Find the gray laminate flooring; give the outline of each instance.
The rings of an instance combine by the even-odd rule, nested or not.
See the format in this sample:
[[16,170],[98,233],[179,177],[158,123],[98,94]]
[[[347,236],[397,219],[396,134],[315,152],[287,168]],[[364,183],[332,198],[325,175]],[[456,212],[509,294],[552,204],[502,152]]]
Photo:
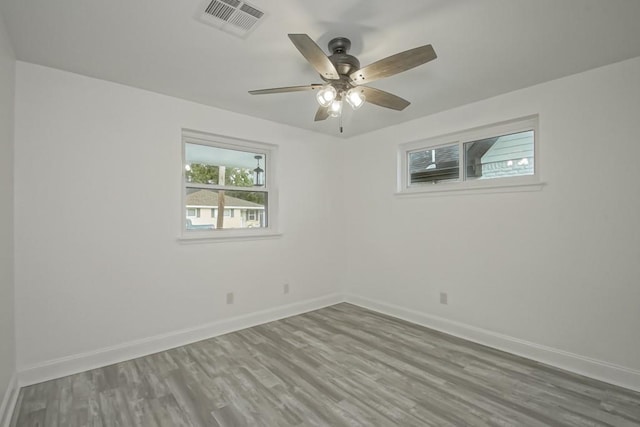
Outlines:
[[110,366],[23,388],[20,392],[11,426],[383,426],[640,426],[640,394],[570,373],[347,304],[330,307]]

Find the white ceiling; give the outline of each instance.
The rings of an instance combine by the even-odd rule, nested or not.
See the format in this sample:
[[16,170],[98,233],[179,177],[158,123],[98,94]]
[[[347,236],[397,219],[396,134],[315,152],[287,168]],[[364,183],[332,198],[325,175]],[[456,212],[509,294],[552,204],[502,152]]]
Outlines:
[[287,33],[308,33],[326,52],[328,40],[339,35],[352,39],[351,54],[357,56],[363,66],[395,53],[425,44],[432,44],[439,56],[436,60],[410,71],[370,84],[410,100],[412,104],[402,113],[368,104],[354,113],[345,107],[344,122],[346,138],[485,98],[640,55],[640,0],[405,0],[397,2],[385,0],[255,0],[249,1],[268,13],[266,19],[244,40],[206,25],[195,19],[209,2],[197,0],[0,0],[0,8],[18,59],[154,91],[253,116],[338,136],[338,120],[312,121],[317,107],[313,92],[250,96],[248,90],[322,82],[288,39]]

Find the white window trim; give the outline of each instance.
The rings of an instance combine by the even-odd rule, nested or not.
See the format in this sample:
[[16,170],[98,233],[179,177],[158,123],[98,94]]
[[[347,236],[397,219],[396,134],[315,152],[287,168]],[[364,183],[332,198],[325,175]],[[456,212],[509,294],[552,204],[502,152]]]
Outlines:
[[[277,238],[281,236],[278,226],[278,196],[277,175],[278,145],[207,133],[189,129],[182,129],[181,147],[182,153],[180,166],[181,192],[180,217],[180,231],[178,239],[179,243],[199,243],[248,240]],[[265,185],[260,187],[246,187],[224,186],[209,184],[188,184],[189,187],[218,190],[259,191],[268,193],[266,210],[268,225],[264,228],[226,229],[221,229],[197,231],[186,231],[186,181],[185,176],[186,152],[185,147],[186,143],[191,143],[243,151],[250,151],[264,155]]]
[[[538,124],[538,114],[525,117],[448,134],[426,139],[409,142],[399,145],[397,161],[397,191],[394,195],[401,196],[419,197],[428,196],[471,194],[506,192],[539,191],[546,184],[540,180],[540,157],[539,153],[540,139]],[[408,154],[414,151],[435,148],[453,144],[459,144],[459,163],[461,179],[463,179],[464,171],[464,143],[471,142],[497,136],[527,131],[534,130],[534,175],[468,181],[464,180],[439,182],[431,185],[409,186],[408,163]]]

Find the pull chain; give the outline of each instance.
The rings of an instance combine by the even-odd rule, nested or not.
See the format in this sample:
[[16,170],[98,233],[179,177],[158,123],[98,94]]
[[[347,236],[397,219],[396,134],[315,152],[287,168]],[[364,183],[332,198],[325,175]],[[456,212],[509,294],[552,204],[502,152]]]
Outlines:
[[342,116],[342,114],[340,114],[339,119],[339,125],[340,133],[343,133]]

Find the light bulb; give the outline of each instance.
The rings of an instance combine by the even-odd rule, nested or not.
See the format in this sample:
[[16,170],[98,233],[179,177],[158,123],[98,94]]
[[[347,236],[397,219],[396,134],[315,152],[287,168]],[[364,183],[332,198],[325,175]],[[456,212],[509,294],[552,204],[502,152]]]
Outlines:
[[323,107],[327,107],[336,99],[337,93],[336,89],[330,85],[326,85],[321,89],[318,92],[316,96],[318,103]]
[[329,115],[332,117],[337,117],[341,115],[342,107],[342,101],[338,100],[334,100],[330,105],[328,109],[329,111]]
[[346,99],[349,104],[354,110],[360,108],[365,102],[365,96],[359,89],[353,88],[347,92]]

